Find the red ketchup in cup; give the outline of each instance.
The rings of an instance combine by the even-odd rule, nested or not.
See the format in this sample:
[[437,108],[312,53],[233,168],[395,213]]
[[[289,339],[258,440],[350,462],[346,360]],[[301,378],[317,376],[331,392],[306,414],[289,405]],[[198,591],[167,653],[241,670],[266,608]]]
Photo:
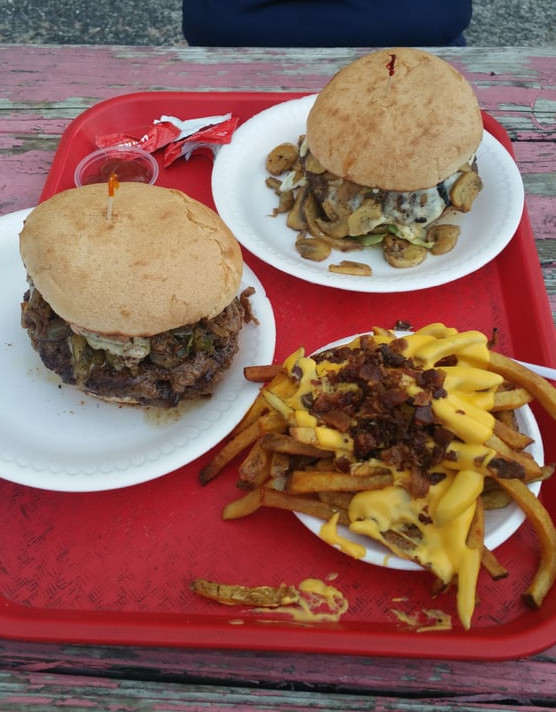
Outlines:
[[119,182],[140,182],[154,184],[159,174],[159,168],[156,159],[148,152],[136,147],[120,146],[113,146],[96,150],[82,159],[76,168],[74,176],[76,187],[96,183],[108,183],[110,176],[115,173]]

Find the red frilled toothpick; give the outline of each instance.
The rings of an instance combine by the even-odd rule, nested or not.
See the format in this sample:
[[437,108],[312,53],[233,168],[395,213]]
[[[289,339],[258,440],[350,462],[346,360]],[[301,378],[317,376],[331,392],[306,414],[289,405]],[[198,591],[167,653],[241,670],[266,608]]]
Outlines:
[[119,187],[119,182],[116,173],[112,172],[109,177],[108,184],[107,212],[106,217],[107,221],[110,221],[112,219],[113,207],[113,201],[115,192]]
[[395,71],[395,67],[396,55],[394,54],[390,54],[390,60],[387,64],[386,67],[388,70],[389,76],[391,77],[394,75]]
[[390,61],[385,65],[388,70],[387,94],[389,93],[391,86],[393,77],[395,72],[395,68],[396,56],[395,54],[390,54]]

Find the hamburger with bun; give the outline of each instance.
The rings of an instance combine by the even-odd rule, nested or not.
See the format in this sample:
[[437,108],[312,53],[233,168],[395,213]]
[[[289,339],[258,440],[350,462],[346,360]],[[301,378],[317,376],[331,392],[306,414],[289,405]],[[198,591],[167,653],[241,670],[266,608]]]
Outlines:
[[28,215],[20,235],[20,252],[30,283],[22,304],[22,324],[46,367],[59,375],[62,381],[107,401],[161,407],[176,406],[181,400],[209,396],[228,368],[238,348],[238,335],[244,321],[249,318],[248,295],[238,295],[243,269],[241,250],[234,236],[214,211],[179,191],[135,182],[122,182],[115,194],[111,218],[107,213],[107,184],[93,184],[60,192],[39,205]]
[[295,184],[298,198],[305,192],[305,216],[310,235],[345,239],[366,246],[382,243],[386,259],[395,267],[413,266],[423,260],[428,252],[441,253],[453,247],[460,230],[455,224],[440,230],[437,221],[451,213],[469,211],[482,186],[477,170],[476,153],[483,134],[482,116],[473,89],[461,74],[447,62],[427,52],[410,48],[391,48],[373,52],[356,60],[339,71],[318,94],[307,118],[306,134],[300,141],[297,163],[282,181],[283,190]]

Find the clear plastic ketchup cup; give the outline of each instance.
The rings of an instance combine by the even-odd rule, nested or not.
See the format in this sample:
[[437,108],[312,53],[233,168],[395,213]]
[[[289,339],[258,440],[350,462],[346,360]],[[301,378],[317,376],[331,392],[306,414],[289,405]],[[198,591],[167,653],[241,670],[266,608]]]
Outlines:
[[141,182],[151,184],[156,182],[159,172],[158,164],[155,158],[149,153],[139,148],[126,146],[114,146],[98,149],[84,157],[75,168],[74,180],[77,187],[94,183],[107,183],[111,174],[115,174],[119,182]]

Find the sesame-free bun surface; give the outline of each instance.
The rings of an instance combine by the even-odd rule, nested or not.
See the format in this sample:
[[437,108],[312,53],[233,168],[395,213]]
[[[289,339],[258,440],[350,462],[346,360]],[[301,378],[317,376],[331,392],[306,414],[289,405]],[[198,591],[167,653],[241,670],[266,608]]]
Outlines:
[[[445,61],[424,51],[408,48],[392,48],[376,51],[356,60],[339,71],[319,93],[307,119],[307,142],[311,151],[324,167],[333,173],[362,185],[395,191],[412,191],[433,186],[448,177],[473,156],[482,138],[483,128],[479,106],[473,90],[464,77]],[[392,77],[388,68],[393,56],[394,60]]]
[[148,336],[216,316],[232,301],[240,286],[243,264],[240,248],[234,236],[216,213],[178,190],[132,182],[120,184],[114,195],[112,220],[107,220],[107,184],[94,184],[63,191],[37,206],[26,219],[20,237],[20,253],[27,270],[36,287],[55,312],[68,322],[96,333],[127,336]]

